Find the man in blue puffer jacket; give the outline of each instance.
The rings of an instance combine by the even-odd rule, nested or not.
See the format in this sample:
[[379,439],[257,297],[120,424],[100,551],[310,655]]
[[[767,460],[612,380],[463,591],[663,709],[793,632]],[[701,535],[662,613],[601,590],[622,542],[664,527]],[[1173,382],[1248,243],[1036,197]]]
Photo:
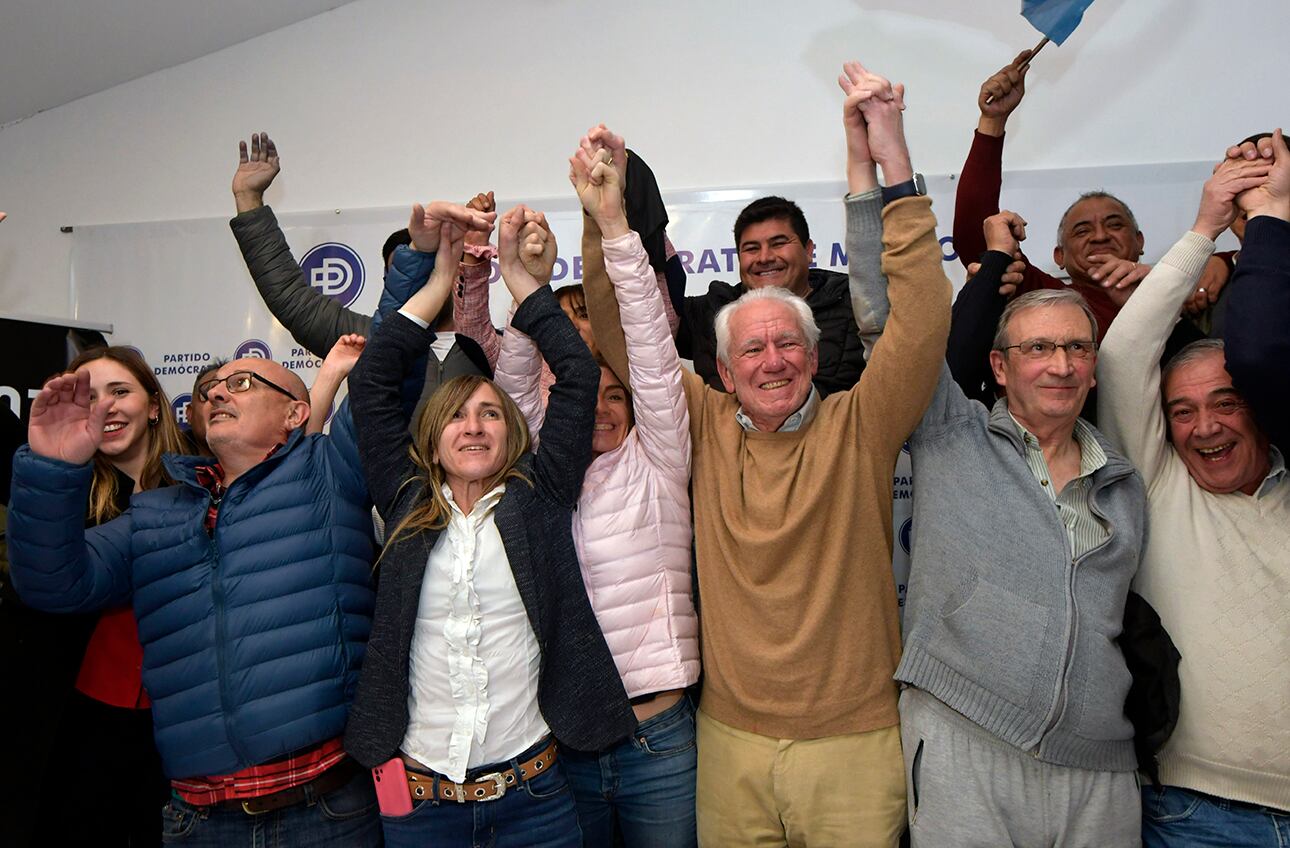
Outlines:
[[[225,364],[200,388],[210,407],[207,438],[217,461],[169,455],[164,462],[176,485],[136,494],[124,515],[93,529],[83,527],[94,454],[102,439],[108,404],[90,404],[88,373],[51,379],[33,403],[28,444],[15,456],[8,535],[13,582],[24,600],[35,608],[59,612],[89,611],[132,601],[144,651],[142,678],[153,704],[156,743],[175,792],[163,814],[165,834],[197,845],[241,844],[253,830],[273,829],[283,845],[380,845],[372,781],[345,757],[340,742],[370,628],[373,606],[370,501],[359,465],[347,403],[336,418],[331,436],[304,434],[310,406],[301,379],[268,359],[244,359]],[[90,782],[113,779],[103,774],[78,776]]]

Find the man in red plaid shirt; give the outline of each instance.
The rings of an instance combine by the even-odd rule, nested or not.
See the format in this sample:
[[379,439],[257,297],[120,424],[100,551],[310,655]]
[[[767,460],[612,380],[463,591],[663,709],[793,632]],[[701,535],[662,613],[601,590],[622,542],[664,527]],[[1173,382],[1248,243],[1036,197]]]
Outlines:
[[[97,528],[83,528],[85,496],[110,403],[91,404],[87,375],[67,374],[50,380],[33,403],[28,445],[16,457],[8,535],[14,584],[29,605],[53,611],[79,611],[132,602],[144,651],[143,680],[152,702],[157,746],[175,792],[164,812],[164,835],[196,845],[268,844],[286,846],[381,844],[372,780],[345,756],[340,740],[366,644],[373,608],[370,503],[358,460],[347,403],[337,413],[330,436],[304,433],[310,410],[307,392],[299,377],[267,359],[242,359],[224,365],[198,389],[209,405],[207,438],[216,459],[168,455],[165,469],[178,484],[138,494],[125,514]],[[114,779],[112,775],[68,775],[68,800],[98,781]]]

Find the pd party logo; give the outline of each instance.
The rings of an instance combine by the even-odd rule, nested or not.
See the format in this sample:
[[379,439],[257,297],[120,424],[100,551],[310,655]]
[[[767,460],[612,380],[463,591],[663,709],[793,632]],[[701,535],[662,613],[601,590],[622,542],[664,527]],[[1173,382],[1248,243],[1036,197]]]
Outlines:
[[182,429],[187,430],[191,429],[188,419],[188,415],[192,398],[191,393],[185,393],[175,396],[171,401],[172,410],[178,424]]
[[912,543],[912,519],[906,519],[902,524],[899,531],[899,542],[906,554],[910,554],[912,551],[911,547]]
[[264,341],[256,339],[248,339],[239,345],[236,349],[234,355],[235,359],[250,358],[273,359],[271,350],[268,345]]
[[346,307],[351,305],[359,298],[364,286],[365,276],[363,263],[357,253],[345,244],[329,242],[315,246],[304,255],[301,264],[307,280],[312,287]]

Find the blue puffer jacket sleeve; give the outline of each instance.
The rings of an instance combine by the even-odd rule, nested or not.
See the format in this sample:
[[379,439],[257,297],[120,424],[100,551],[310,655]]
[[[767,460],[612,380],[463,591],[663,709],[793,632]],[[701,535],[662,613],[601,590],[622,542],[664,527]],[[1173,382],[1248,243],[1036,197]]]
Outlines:
[[354,500],[370,500],[360,460],[352,411],[348,395],[343,401],[333,417],[328,439],[325,443],[332,462],[331,466],[340,490]]
[[399,246],[394,251],[390,268],[385,275],[384,286],[379,300],[377,313],[373,318],[373,328],[390,313],[398,310],[414,294],[426,284],[435,266],[435,254],[417,251],[405,246]]
[[130,601],[131,591],[130,511],[99,527],[85,530],[85,510],[93,472],[90,464],[76,465],[40,456],[24,445],[14,457],[12,489],[7,534],[11,574],[15,587],[26,604],[47,612],[81,612],[122,605]]

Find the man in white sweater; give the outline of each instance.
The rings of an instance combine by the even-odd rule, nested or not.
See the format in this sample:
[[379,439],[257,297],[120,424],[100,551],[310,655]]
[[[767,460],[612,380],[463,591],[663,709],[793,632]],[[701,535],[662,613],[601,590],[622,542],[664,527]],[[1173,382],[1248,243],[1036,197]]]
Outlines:
[[1249,214],[1290,218],[1290,156],[1279,136],[1277,161],[1227,161],[1205,185],[1196,223],[1161,260],[1119,314],[1102,347],[1098,373],[1101,395],[1099,420],[1105,434],[1139,467],[1147,486],[1150,520],[1149,545],[1134,588],[1156,609],[1180,651],[1181,712],[1175,732],[1159,754],[1162,787],[1143,787],[1143,841],[1145,846],[1257,846],[1283,844],[1290,838],[1290,553],[1290,486],[1283,457],[1259,428],[1227,372],[1221,341],[1203,341],[1183,349],[1161,371],[1158,364],[1167,336],[1215,248],[1214,240],[1235,217],[1238,202]]

